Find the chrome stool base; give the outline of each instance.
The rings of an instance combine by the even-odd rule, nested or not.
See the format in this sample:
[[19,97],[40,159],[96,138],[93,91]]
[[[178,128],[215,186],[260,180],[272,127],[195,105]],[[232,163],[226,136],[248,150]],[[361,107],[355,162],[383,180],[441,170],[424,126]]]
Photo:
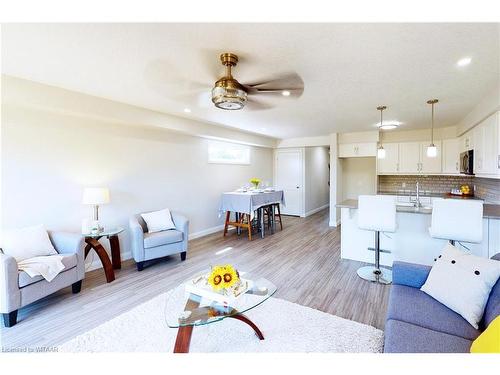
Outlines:
[[374,266],[365,266],[358,269],[357,272],[358,276],[363,279],[368,281],[375,282],[381,284],[387,285],[392,283],[392,271],[387,269],[381,268],[378,269]]

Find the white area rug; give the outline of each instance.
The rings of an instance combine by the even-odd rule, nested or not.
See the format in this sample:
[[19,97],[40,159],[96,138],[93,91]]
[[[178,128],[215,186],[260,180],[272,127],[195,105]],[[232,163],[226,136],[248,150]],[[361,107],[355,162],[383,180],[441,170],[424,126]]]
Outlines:
[[[381,352],[383,348],[383,332],[373,327],[345,319],[280,299],[271,298],[261,305],[245,313],[263,332],[265,340],[261,341],[256,337],[251,327],[240,321],[229,319],[194,328],[189,352]],[[62,352],[172,352],[178,329],[169,328],[165,321],[165,313],[166,301],[170,291],[155,298],[65,343],[58,348]]]

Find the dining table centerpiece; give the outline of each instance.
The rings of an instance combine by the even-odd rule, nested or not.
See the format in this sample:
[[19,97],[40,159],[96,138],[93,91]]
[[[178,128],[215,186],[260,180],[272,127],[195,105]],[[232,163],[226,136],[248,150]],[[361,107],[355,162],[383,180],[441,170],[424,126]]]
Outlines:
[[257,189],[259,185],[261,182],[262,181],[258,178],[254,178],[256,177],[250,179],[250,183],[252,184],[255,189]]

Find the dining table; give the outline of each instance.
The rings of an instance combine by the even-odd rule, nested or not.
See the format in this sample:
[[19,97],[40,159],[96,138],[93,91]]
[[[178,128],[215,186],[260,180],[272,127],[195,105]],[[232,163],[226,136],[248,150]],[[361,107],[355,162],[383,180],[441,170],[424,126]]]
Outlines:
[[[224,235],[227,233],[228,226],[235,226],[239,235],[242,227],[249,229],[249,237],[251,240],[251,222],[257,212],[257,216],[261,237],[265,238],[264,221],[264,207],[276,204],[280,204],[285,205],[285,199],[283,190],[259,189],[250,189],[248,190],[240,190],[222,193],[219,211],[221,215],[225,213],[226,215]],[[271,232],[274,233],[275,227],[274,210],[271,210]],[[230,220],[230,213],[235,213],[235,221]]]

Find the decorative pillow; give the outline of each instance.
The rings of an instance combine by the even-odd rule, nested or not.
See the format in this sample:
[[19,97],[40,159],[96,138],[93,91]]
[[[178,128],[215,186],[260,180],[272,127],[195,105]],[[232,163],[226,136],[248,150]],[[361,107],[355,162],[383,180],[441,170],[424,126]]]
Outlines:
[[459,314],[475,328],[478,329],[478,324],[482,317],[492,288],[500,276],[500,262],[466,253],[460,250],[448,243],[432,268],[426,281],[421,290],[446,306]]
[[475,340],[473,342],[470,349],[470,353],[500,353],[500,315],[494,319],[483,333]]
[[47,232],[43,225],[38,225],[29,227],[4,231],[2,245],[2,250],[5,254],[14,257],[18,263],[19,262],[31,258],[39,256],[45,256],[58,254],[50,240]]
[[152,212],[141,215],[147,225],[148,233],[160,232],[165,230],[176,229],[175,225],[173,222],[170,211],[168,208],[161,210]]

